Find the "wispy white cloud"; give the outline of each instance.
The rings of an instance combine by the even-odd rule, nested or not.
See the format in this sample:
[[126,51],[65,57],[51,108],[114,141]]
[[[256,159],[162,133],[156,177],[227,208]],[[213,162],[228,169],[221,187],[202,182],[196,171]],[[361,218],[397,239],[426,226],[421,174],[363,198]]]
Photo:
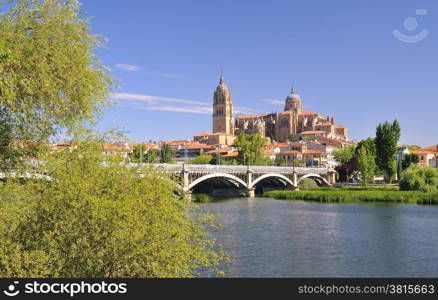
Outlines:
[[210,114],[212,113],[212,109],[211,107],[191,106],[185,106],[185,107],[170,105],[153,105],[149,106],[138,106],[134,108],[143,110],[164,111],[176,112],[187,113],[206,114]]
[[[165,97],[146,95],[126,93],[113,93],[109,99],[117,103],[119,106],[137,110],[165,111],[185,113],[206,114],[211,114],[213,110],[212,109],[212,102],[204,102],[184,99]],[[235,114],[255,113],[254,109],[243,107],[235,107]]]
[[140,66],[127,64],[118,63],[120,64],[116,64],[115,67],[121,70],[129,72],[136,72],[140,70],[141,68]]
[[143,69],[141,66],[128,64],[121,63],[117,63],[114,67],[118,69],[127,72],[137,72],[142,71],[141,74],[148,75],[157,76],[165,78],[176,79],[184,79],[184,76],[180,74],[168,72],[151,71],[141,70]]
[[279,105],[284,105],[285,103],[286,102],[282,100],[272,99],[262,99],[262,101],[270,104]]
[[207,106],[211,104],[210,103],[181,99],[165,97],[154,96],[148,95],[135,94],[125,93],[115,93],[110,96],[111,101],[112,100],[117,100],[134,101],[145,102],[151,104],[156,104],[162,102],[179,103],[186,104],[199,105],[203,105]]

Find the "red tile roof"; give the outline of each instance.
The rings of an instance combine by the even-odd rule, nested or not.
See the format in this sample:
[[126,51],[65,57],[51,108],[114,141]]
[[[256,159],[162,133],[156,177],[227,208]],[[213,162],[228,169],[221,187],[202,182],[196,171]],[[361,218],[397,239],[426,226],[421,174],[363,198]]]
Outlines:
[[438,152],[437,145],[432,145],[434,146],[430,146],[428,147],[422,149],[428,151]]
[[299,135],[314,134],[328,133],[324,131],[303,131],[305,132],[301,132]]
[[301,154],[301,152],[294,150],[289,150],[285,151],[281,151],[280,153],[277,153],[277,155],[281,155],[296,154]]
[[193,136],[197,137],[204,136],[209,136],[213,134],[209,132],[203,132],[195,135]]
[[435,152],[424,150],[414,150],[409,152],[412,154],[417,155],[425,155],[429,154],[433,155],[434,153]]
[[240,154],[237,152],[231,152],[231,153],[224,155],[221,156],[224,157],[226,158],[229,157],[236,157]]
[[304,151],[304,154],[324,154],[327,152],[316,150],[308,150]]
[[265,114],[246,114],[238,115],[237,118],[238,119],[256,118],[265,117],[263,116],[267,116],[270,114],[263,113]]

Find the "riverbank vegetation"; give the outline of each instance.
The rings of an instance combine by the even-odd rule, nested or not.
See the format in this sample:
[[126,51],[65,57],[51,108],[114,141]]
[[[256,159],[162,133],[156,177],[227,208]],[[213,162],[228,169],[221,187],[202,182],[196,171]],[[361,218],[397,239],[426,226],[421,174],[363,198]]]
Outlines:
[[201,193],[197,193],[199,194],[192,194],[192,201],[199,203],[208,203],[214,200],[213,199],[209,194]]
[[400,181],[400,189],[406,191],[413,191],[434,192],[438,192],[438,169],[429,166],[425,166],[411,165],[402,174]]
[[82,141],[70,152],[54,152],[44,157],[44,165],[34,167],[33,174],[46,174],[46,180],[29,179],[25,181],[12,179],[0,184],[0,276],[5,277],[97,277],[101,278],[124,277],[194,277],[199,268],[213,269],[225,260],[223,253],[208,233],[215,228],[214,218],[199,211],[194,205],[182,200],[172,192],[178,187],[164,175],[151,169],[139,176],[138,169],[121,164],[122,157],[102,155],[101,144],[90,141]]
[[313,201],[326,202],[350,202],[354,201],[371,202],[396,203],[406,203],[429,204],[438,204],[438,193],[428,193],[417,191],[398,191],[393,188],[385,189],[386,188],[375,188],[370,189],[350,188],[324,188],[315,190],[299,191],[271,191],[264,193],[264,197],[276,199]]
[[[141,170],[125,165],[125,158],[116,154],[103,154],[102,143],[110,141],[88,130],[104,107],[109,104],[107,100],[114,87],[114,81],[107,67],[103,66],[94,53],[95,48],[103,46],[102,38],[93,34],[77,0],[13,0],[0,2],[5,9],[0,16],[0,165],[0,254],[0,277],[18,278],[57,277],[73,278],[156,277],[195,277],[199,269],[213,271],[227,259],[220,247],[208,233],[216,228],[213,216],[201,212],[195,205],[180,199],[174,192],[179,188],[166,175],[152,169]],[[56,150],[52,147],[44,147],[50,139],[56,138],[58,134],[70,138],[68,151]],[[171,148],[167,145],[161,154],[161,163],[172,163]],[[38,150],[38,155],[34,156],[25,151],[29,145]],[[137,149],[136,160],[145,160],[143,149]]]

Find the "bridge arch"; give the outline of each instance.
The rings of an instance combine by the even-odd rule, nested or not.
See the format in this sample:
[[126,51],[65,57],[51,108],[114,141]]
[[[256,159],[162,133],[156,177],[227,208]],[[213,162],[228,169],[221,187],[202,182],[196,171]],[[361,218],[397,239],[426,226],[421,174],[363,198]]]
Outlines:
[[292,181],[284,175],[280,174],[268,173],[270,174],[266,174],[259,177],[255,180],[252,183],[251,187],[248,188],[252,189],[250,188],[255,188],[258,183],[265,179],[270,178],[278,178],[282,179],[287,183],[291,185],[291,187],[296,188],[296,187]]
[[205,175],[190,183],[188,189],[190,190],[200,183],[213,178],[226,178],[236,182],[246,188],[247,186],[247,184],[241,179],[233,175],[225,173],[213,173],[211,174]]
[[302,180],[306,178],[312,178],[319,183],[323,185],[330,186],[331,186],[331,184],[325,178],[318,174],[307,174],[299,178],[298,183]]

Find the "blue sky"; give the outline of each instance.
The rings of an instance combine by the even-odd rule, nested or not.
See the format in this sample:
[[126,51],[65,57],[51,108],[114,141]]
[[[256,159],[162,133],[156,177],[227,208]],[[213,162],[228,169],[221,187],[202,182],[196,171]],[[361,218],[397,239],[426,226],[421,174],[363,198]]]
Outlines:
[[[398,118],[402,126],[401,142],[426,146],[438,144],[438,40],[438,1],[379,1],[375,0],[359,1],[323,0],[289,1],[176,0],[172,1],[118,0],[85,0],[83,8],[92,19],[93,32],[103,34],[108,40],[107,49],[99,49],[97,53],[118,79],[119,88],[112,97],[118,104],[106,110],[99,124],[102,129],[123,125],[132,141],[166,140],[191,138],[196,132],[211,131],[211,116],[210,109],[214,90],[218,83],[221,68],[223,68],[226,82],[231,89],[233,102],[238,111],[248,113],[282,111],[284,102],[293,81],[302,98],[305,111],[316,111],[335,118],[336,123],[345,125],[354,141],[374,135],[378,122]],[[394,29],[411,40],[426,34],[424,40],[407,43],[393,36]]]

